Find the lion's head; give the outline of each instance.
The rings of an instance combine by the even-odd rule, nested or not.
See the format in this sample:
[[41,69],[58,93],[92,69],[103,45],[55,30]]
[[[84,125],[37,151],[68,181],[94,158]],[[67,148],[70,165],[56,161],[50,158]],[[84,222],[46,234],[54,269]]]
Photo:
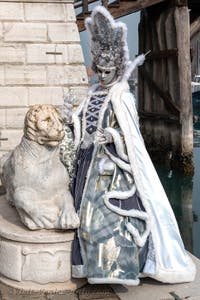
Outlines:
[[42,145],[52,146],[53,147],[58,145],[58,143],[64,138],[63,122],[59,113],[57,109],[52,105],[34,105],[28,111],[25,118],[24,135],[27,139],[35,141]]

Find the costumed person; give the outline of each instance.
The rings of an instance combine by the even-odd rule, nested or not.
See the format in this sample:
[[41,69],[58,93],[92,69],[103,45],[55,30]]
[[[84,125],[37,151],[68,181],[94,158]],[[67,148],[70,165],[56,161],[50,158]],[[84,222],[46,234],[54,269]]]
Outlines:
[[138,56],[133,62],[129,62],[129,54],[126,39],[127,29],[125,24],[115,21],[107,10],[101,6],[97,6],[93,11],[91,17],[86,19],[86,26],[91,36],[92,69],[98,74],[100,83],[92,87],[86,100],[75,113],[70,114],[70,102],[66,114],[68,123],[72,122],[75,138],[74,143],[77,148],[77,161],[74,175],[73,192],[76,209],[80,217],[80,226],[73,244],[72,261],[72,276],[77,278],[86,277],[89,283],[113,283],[131,285],[138,285],[140,277],[147,276],[168,283],[189,282],[195,279],[195,266],[185,250],[173,212],[144,144],[139,128],[138,116],[133,95],[130,93],[127,81],[133,70],[144,62],[145,55]]

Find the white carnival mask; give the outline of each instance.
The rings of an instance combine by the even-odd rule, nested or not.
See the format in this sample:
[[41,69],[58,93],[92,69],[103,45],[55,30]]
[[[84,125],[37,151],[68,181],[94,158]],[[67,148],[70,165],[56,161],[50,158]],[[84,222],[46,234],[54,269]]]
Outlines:
[[115,81],[117,76],[116,67],[107,68],[99,66],[98,64],[97,67],[97,73],[99,80],[100,81],[102,85],[106,85],[110,84]]

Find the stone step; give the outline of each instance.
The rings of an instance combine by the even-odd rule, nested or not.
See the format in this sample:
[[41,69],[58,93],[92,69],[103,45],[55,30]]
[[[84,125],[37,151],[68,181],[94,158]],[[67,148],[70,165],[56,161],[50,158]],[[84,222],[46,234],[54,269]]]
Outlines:
[[121,300],[177,300],[181,300],[185,299],[190,300],[200,300],[200,260],[192,255],[191,256],[196,266],[197,270],[195,281],[190,283],[174,284],[163,284],[152,279],[148,278],[142,279],[140,285],[135,287],[131,287],[118,285],[112,285],[112,287],[115,292]]

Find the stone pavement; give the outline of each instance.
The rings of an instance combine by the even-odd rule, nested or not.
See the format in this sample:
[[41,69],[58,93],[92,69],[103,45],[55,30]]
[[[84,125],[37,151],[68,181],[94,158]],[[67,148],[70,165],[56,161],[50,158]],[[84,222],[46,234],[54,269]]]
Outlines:
[[197,268],[197,272],[196,276],[195,281],[190,283],[174,284],[163,284],[151,279],[145,279],[141,280],[141,284],[136,287],[126,287],[118,285],[112,285],[112,287],[121,300],[200,300],[200,260],[193,256],[191,257],[195,263]]
[[106,300],[119,300],[119,298],[115,293],[112,288],[108,285],[91,285],[87,284],[83,287],[79,289],[74,293],[70,293],[69,291],[56,292],[52,293],[48,293],[41,290],[40,292],[24,291],[21,290],[8,287],[1,283],[0,284],[0,300],[91,300],[96,299],[101,300],[105,299]]
[[75,293],[71,293],[68,291],[49,293],[42,291],[37,292],[29,291],[23,291],[19,289],[11,288],[1,283],[0,284],[0,300],[96,300],[94,299],[103,300],[163,300],[200,300],[200,260],[194,257],[193,258],[197,267],[197,273],[195,281],[191,283],[177,284],[172,285],[159,283],[159,282],[149,279],[142,279],[140,285],[136,287],[132,287],[117,285],[91,285],[87,284],[81,288],[76,291]]

